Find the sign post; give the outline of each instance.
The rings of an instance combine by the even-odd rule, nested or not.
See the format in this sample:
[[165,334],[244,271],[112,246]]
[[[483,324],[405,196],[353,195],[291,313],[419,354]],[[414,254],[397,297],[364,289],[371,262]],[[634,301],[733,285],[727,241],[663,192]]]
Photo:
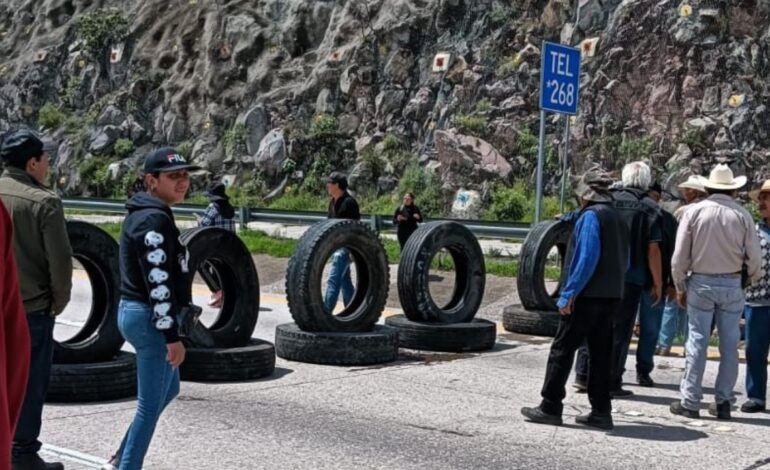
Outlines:
[[544,41],[541,58],[541,72],[540,105],[541,110],[538,161],[537,165],[535,223],[540,222],[543,190],[543,177],[545,137],[545,122],[546,112],[549,111],[565,115],[576,115],[578,110],[581,58],[581,53],[579,49]]

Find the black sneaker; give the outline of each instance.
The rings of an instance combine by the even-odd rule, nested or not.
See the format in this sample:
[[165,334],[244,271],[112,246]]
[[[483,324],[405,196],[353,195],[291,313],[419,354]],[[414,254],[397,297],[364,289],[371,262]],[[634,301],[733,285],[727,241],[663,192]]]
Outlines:
[[716,417],[721,420],[729,420],[731,417],[731,406],[730,402],[725,401],[721,403],[713,403],[709,405],[708,412],[711,415]]
[[766,406],[757,403],[752,400],[749,400],[742,405],[740,411],[746,413],[757,413],[766,411]]
[[634,395],[632,391],[626,389],[620,388],[619,389],[613,390],[610,391],[610,397],[613,398],[622,398],[629,397]]
[[637,372],[637,382],[639,386],[646,387],[654,387],[655,383],[648,373]]
[[671,403],[670,408],[670,413],[692,419],[700,419],[699,411],[695,410],[691,410],[683,407],[680,401],[676,401]]
[[541,424],[556,425],[562,425],[562,418],[560,415],[556,415],[545,413],[539,406],[534,408],[530,407],[525,407],[521,408],[521,412],[529,421]]
[[47,462],[43,461],[38,454],[33,454],[29,455],[26,455],[22,457],[14,459],[12,463],[12,470],[64,470],[64,465],[59,462]]
[[611,414],[602,415],[596,414],[592,412],[588,413],[588,414],[579,416],[575,418],[575,423],[604,430],[612,430],[614,426]]

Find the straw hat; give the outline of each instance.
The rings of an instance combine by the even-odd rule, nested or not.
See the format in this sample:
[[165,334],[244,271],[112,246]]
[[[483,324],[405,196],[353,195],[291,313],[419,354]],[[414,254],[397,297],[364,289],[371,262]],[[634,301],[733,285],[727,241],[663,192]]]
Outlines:
[[760,194],[770,192],[770,180],[765,180],[762,185],[760,189],[754,190],[749,193],[750,198],[753,200],[758,202]]
[[704,182],[707,179],[699,175],[690,175],[687,180],[681,183],[676,187],[679,189],[692,189],[700,192],[705,193]]
[[734,177],[732,170],[725,164],[718,164],[712,170],[708,179],[705,180],[703,184],[705,188],[717,190],[736,190],[746,185],[748,179],[744,176]]

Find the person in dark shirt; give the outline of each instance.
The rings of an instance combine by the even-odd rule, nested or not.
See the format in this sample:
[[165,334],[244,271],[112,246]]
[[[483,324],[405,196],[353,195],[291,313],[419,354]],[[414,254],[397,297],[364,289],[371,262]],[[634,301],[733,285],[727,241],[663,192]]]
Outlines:
[[[343,248],[336,251],[332,256],[332,264],[327,283],[327,287],[324,298],[324,306],[327,311],[332,312],[337,302],[341,289],[344,303],[347,306],[352,299],[355,292],[350,272],[350,256],[349,251]],[[348,182],[345,174],[338,172],[332,172],[327,181],[327,191],[331,197],[328,212],[328,219],[343,219],[360,220],[360,211],[357,201],[347,192]]]
[[419,223],[423,221],[422,215],[419,209],[414,203],[414,194],[408,191],[403,198],[403,204],[398,207],[395,211],[393,219],[393,223],[397,226],[397,236],[401,249],[403,249],[408,239],[417,228]]
[[577,349],[586,341],[590,352],[590,379],[588,383],[588,393],[592,409],[590,413],[576,418],[576,423],[608,430],[613,428],[611,413],[611,362],[613,318],[621,305],[629,254],[627,229],[619,214],[613,207],[609,187],[612,181],[609,175],[599,169],[592,169],[583,175],[577,189],[582,207],[569,244],[565,265],[569,267],[565,285],[557,302],[561,318],[550,352],[539,407],[522,407],[521,412],[528,420],[542,424],[561,425],[565,387]]

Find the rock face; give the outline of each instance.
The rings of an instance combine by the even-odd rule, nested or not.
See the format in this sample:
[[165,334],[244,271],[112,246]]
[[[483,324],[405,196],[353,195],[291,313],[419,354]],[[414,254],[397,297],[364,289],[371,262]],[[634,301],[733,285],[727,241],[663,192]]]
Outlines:
[[[77,195],[86,187],[77,174],[88,153],[109,164],[123,160],[129,139],[136,151],[121,167],[140,162],[141,153],[165,144],[187,149],[212,175],[235,174],[238,182],[264,178],[252,187],[275,188],[289,175],[286,187],[301,185],[303,177],[332,169],[351,171],[365,150],[383,153],[388,171],[369,175],[378,192],[389,191],[407,167],[419,164],[437,171],[447,192],[470,188],[487,197],[481,185],[532,179],[532,135],[537,133],[541,41],[566,39],[584,49],[579,114],[572,124],[570,159],[574,175],[595,162],[615,170],[631,159],[647,159],[666,179],[707,171],[715,162],[726,161],[756,182],[770,173],[770,117],[766,87],[770,73],[769,1],[693,0],[685,2],[626,0],[582,0],[580,20],[572,25],[577,0],[331,0],[193,1],[180,4],[163,0],[5,0],[0,3],[0,132],[16,125],[48,130],[66,138],[65,159],[56,163],[58,190]],[[549,154],[562,149],[562,120],[549,120],[546,129]],[[560,178],[556,158],[549,158],[546,187],[554,190]],[[282,144],[262,145],[273,129],[280,129]],[[88,30],[78,26],[87,14],[100,28]],[[385,151],[377,144],[397,141],[402,149]]]

